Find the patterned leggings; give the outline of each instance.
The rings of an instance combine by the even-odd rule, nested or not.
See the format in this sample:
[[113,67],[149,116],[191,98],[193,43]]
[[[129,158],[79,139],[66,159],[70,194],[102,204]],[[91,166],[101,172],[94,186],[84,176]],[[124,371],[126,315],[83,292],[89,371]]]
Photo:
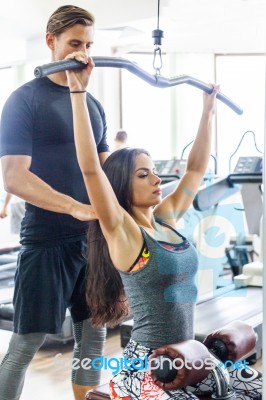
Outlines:
[[[215,392],[215,382],[211,372],[206,379],[196,386],[187,388],[167,391],[161,389],[155,385],[149,373],[146,371],[136,368],[136,363],[131,369],[130,362],[118,373],[114,376],[110,383],[110,395],[112,400],[161,400],[176,399],[180,400],[189,399],[199,399],[199,395],[210,395]],[[235,391],[238,400],[257,400],[262,399],[262,377],[261,373],[253,369],[244,367],[241,369],[235,369],[230,372],[231,383],[232,387]],[[131,339],[124,351],[124,359],[132,361],[137,358],[143,360],[151,355],[152,350],[138,344]]]

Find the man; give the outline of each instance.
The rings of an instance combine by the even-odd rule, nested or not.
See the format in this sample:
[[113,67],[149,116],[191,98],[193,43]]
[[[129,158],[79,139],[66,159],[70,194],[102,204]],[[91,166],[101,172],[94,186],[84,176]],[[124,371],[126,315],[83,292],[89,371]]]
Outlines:
[[5,196],[2,206],[2,209],[0,211],[0,218],[2,219],[7,217],[8,215],[8,210],[10,202],[12,198],[12,194],[8,193],[6,193]]
[[128,136],[126,131],[124,130],[119,130],[116,134],[114,141],[115,143],[114,150],[119,150],[125,147],[126,147],[127,143]]
[[[6,193],[4,199],[2,206],[0,210],[0,219],[2,219],[6,218],[9,214],[9,205],[11,209],[11,211],[10,230],[12,234],[19,235],[20,231],[21,222],[25,214],[25,202],[22,200],[17,199],[17,200],[12,202],[12,197],[15,197],[10,193]],[[15,198],[16,200],[16,195]]]
[[[15,279],[14,304],[14,330],[9,347],[0,367],[0,400],[17,400],[21,396],[25,372],[34,355],[42,344],[47,333],[60,333],[67,306],[72,314],[75,344],[73,356],[81,362],[85,358],[93,359],[101,355],[106,333],[105,328],[92,328],[88,319],[89,315],[84,296],[84,285],[86,262],[86,234],[91,211],[82,175],[77,162],[73,133],[73,124],[69,90],[65,72],[60,72],[41,79],[35,79],[25,84],[12,93],[5,105],[2,113],[0,137],[0,152],[5,190],[18,196],[26,201],[26,214],[21,226],[21,240],[22,248],[18,258],[18,264]],[[90,52],[94,34],[94,17],[87,11],[75,6],[61,6],[50,17],[47,25],[46,42],[51,51],[51,61],[61,60],[74,51]],[[99,102],[87,92],[86,98],[91,117],[96,144],[101,165],[109,155],[109,148],[106,141],[106,124],[104,112]],[[73,368],[72,379],[75,400],[81,400],[89,389],[100,382],[99,370]]]

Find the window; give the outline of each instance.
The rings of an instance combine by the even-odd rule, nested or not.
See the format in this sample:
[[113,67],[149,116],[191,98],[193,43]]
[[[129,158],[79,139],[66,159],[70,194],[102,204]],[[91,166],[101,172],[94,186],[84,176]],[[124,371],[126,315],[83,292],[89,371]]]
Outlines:
[[256,149],[254,145],[254,137],[252,132],[254,132],[258,149],[263,152],[264,122],[265,94],[265,56],[261,55],[227,55],[225,56],[216,56],[216,81],[220,83],[222,92],[243,108],[243,114],[239,116],[223,105],[219,105],[217,111],[217,139],[218,161],[218,170],[220,175],[229,174],[229,158],[237,148],[245,131],[252,131],[246,134],[239,149],[231,161],[231,171],[233,171],[237,161],[240,156],[262,156]]
[[[122,126],[128,133],[128,145],[132,147],[139,147],[147,149],[151,154],[154,159],[170,158],[171,150],[171,104],[170,106],[171,97],[170,90],[166,88],[164,89],[159,89],[147,83],[143,80],[129,72],[122,69]],[[138,63],[138,66],[154,76],[153,65],[153,54],[129,54],[126,58]],[[168,69],[166,64],[163,66],[164,76],[168,76],[167,73]]]

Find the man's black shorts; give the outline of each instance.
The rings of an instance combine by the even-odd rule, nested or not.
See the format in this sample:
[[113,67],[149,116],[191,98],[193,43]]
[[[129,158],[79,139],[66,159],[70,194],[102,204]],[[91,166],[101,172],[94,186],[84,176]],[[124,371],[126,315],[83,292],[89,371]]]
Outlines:
[[64,321],[67,307],[69,309],[74,323],[89,318],[89,311],[85,301],[85,275],[87,259],[86,239],[78,241],[54,244],[23,245],[19,254],[17,270],[15,276],[14,307],[14,332],[21,334],[37,332],[52,333],[60,333]]

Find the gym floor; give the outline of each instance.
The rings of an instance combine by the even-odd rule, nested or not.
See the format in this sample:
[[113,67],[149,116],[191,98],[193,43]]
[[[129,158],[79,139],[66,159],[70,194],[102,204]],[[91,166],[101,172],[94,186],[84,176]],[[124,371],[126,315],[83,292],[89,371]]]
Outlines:
[[[59,343],[53,340],[48,339],[35,356],[27,372],[25,383],[21,400],[32,400],[38,398],[38,400],[56,399],[57,400],[73,400],[70,378],[70,365],[73,345],[72,341],[65,344]],[[119,329],[114,329],[108,333],[107,339],[104,351],[104,356],[108,358],[113,357],[121,358],[122,354],[122,349],[120,346],[120,336]],[[7,350],[11,332],[0,330],[0,362]],[[102,370],[101,384],[108,382],[112,375],[111,371]],[[59,362],[56,361],[59,354],[58,358]]]

